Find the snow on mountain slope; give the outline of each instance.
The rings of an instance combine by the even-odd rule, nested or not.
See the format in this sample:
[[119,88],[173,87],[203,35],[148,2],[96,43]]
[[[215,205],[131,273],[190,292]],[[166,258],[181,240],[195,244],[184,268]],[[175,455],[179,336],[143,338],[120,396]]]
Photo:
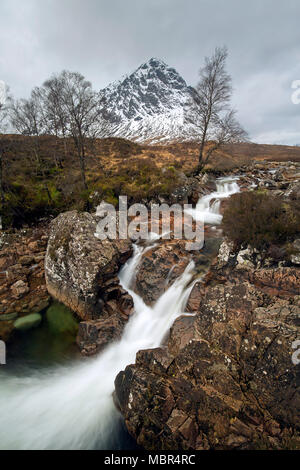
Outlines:
[[191,106],[194,89],[188,86],[175,69],[167,66],[163,61],[152,58],[146,63],[140,66],[136,71],[122,79],[111,84],[100,92],[100,101],[103,107],[103,114],[104,122],[100,137],[121,137],[143,143],[167,143],[175,141],[189,141],[198,139],[199,133],[196,124],[196,117]]

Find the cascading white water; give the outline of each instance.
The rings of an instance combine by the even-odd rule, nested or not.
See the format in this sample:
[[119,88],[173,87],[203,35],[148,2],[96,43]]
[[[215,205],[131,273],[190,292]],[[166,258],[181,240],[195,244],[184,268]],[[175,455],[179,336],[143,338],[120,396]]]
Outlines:
[[224,177],[217,179],[216,184],[217,190],[199,199],[195,209],[192,209],[185,211],[194,217],[195,220],[200,220],[207,224],[217,225],[221,223],[222,219],[222,215],[220,213],[220,204],[221,200],[227,198],[236,193],[240,191],[240,189],[237,183],[238,177]]
[[[183,313],[188,298],[194,283],[190,282],[193,276],[193,261],[188,265],[185,271],[161,297],[153,307],[148,307],[138,295],[130,288],[143,253],[152,247],[143,248],[135,246],[134,256],[126,263],[119,275],[121,284],[133,296],[135,313],[127,324],[122,339],[106,348],[98,357],[44,371],[30,370],[21,377],[8,374],[3,367],[0,371],[0,449],[90,449],[95,448],[110,449],[120,422],[120,416],[113,403],[112,395],[114,388],[114,380],[119,371],[135,361],[136,352],[142,349],[158,347],[176,318]],[[191,211],[193,217],[202,220],[206,223],[219,224],[223,218],[219,213],[220,201],[239,191],[239,187],[236,182],[237,178],[222,178],[217,181],[217,191],[200,199],[195,209]]]
[[158,347],[176,318],[184,312],[185,305],[192,286],[187,287],[193,277],[193,262],[189,264],[180,278],[164,293],[153,307],[146,306],[142,299],[130,289],[131,284],[143,251],[141,247],[135,247],[135,254],[120,272],[120,283],[130,292],[134,299],[135,313],[127,324],[122,339],[109,347],[96,358],[78,362],[67,367],[61,367],[43,372],[39,371],[29,371],[26,378],[7,375],[4,369],[0,371],[0,449],[87,449],[96,448],[109,449],[119,424],[120,416],[114,406],[112,397],[115,376],[129,364],[134,362],[136,352],[142,349]]

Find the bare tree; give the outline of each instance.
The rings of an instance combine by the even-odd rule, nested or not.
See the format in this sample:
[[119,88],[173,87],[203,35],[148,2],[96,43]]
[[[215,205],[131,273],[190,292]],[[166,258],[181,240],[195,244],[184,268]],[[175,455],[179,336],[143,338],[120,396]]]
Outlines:
[[39,136],[43,135],[45,132],[42,109],[40,98],[39,88],[34,88],[29,99],[12,100],[9,110],[10,122],[12,127],[20,134],[33,137],[32,144],[33,162],[35,162],[37,171],[43,170],[40,152]]
[[41,135],[45,132],[45,129],[43,120],[42,109],[39,90],[38,88],[34,88],[29,99],[23,99],[12,101],[9,112],[10,114],[10,120],[11,124],[16,131],[22,135],[33,136],[37,137]]
[[[237,142],[245,140],[247,135],[238,122],[235,117],[236,112],[230,108],[230,101],[232,93],[232,81],[230,76],[226,70],[226,61],[228,54],[227,47],[218,48],[217,46],[212,57],[206,57],[204,66],[200,71],[200,80],[196,87],[196,91],[194,98],[195,111],[198,117],[198,122],[200,130],[200,146],[198,163],[196,174],[200,172],[208,162],[214,152],[222,146],[227,143]],[[211,145],[207,146],[208,141],[212,141]]]
[[86,148],[89,142],[98,135],[100,126],[100,112],[99,97],[97,93],[93,91],[91,83],[84,78],[80,73],[75,72],[63,71],[57,78],[61,84],[61,100],[63,112],[67,119],[67,132],[72,138],[76,148],[79,161],[83,186],[87,189],[85,164],[86,152]]
[[32,91],[29,99],[23,99],[15,101],[12,100],[9,110],[10,122],[14,129],[19,133],[26,136],[30,136],[33,138],[31,148],[34,157],[32,160],[37,175],[43,177],[43,185],[49,201],[52,200],[48,185],[45,179],[45,170],[46,168],[45,161],[41,153],[39,137],[46,133],[43,105],[41,98],[41,94],[40,89],[36,87]]
[[[0,82],[0,132],[6,131],[7,125],[7,121],[8,109],[11,99],[8,88],[4,82]],[[2,209],[5,201],[4,184],[3,172],[4,168],[4,157],[6,150],[1,141],[0,152],[0,201]]]
[[[38,88],[34,88],[28,100],[23,99],[12,102],[10,109],[10,120],[13,127],[21,134],[36,137],[35,141],[37,151],[39,145],[39,141],[38,137],[44,134],[51,134],[57,137],[63,137],[66,146],[66,137],[71,137],[75,145],[79,161],[83,187],[87,189],[85,164],[86,150],[89,143],[98,135],[100,127],[100,104],[99,95],[92,88],[91,83],[84,78],[80,73],[74,72],[64,71],[60,74],[52,77],[44,83],[43,87]],[[36,156],[39,157],[39,153],[36,151]]]
[[[40,97],[42,104],[44,125],[47,133],[55,136],[57,140],[56,145],[58,142],[58,138],[62,138],[64,146],[64,157],[67,158],[67,146],[68,124],[68,116],[63,101],[63,87],[64,81],[59,77],[53,76],[43,84],[43,86],[39,89]],[[57,151],[57,145],[54,157],[57,166],[62,167],[62,160]]]
[[7,112],[7,103],[8,89],[4,82],[0,81],[0,131],[4,130],[5,125],[5,121]]

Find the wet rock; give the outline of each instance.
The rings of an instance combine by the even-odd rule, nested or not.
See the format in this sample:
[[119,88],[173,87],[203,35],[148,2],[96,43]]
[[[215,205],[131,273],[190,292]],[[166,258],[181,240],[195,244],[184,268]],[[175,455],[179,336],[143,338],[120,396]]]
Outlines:
[[17,330],[22,331],[26,331],[35,328],[39,326],[42,320],[42,316],[38,313],[34,313],[21,318],[18,318],[14,323],[14,328]]
[[102,350],[110,343],[120,339],[123,331],[125,322],[117,315],[112,315],[108,318],[98,320],[81,322],[79,325],[79,329],[76,341],[82,354],[86,356],[94,355]]
[[91,320],[80,323],[76,342],[82,354],[88,356],[98,353],[110,343],[120,339],[127,322],[134,310],[133,299],[120,285],[118,279],[114,278],[106,282],[103,288],[102,297],[100,300],[101,304],[101,317],[97,320]]
[[141,295],[144,301],[149,305],[153,304],[172,283],[179,276],[183,273],[190,260],[189,253],[184,250],[183,246],[179,243],[170,242],[168,243],[164,243],[149,250],[144,254],[140,263],[136,277],[136,292]]
[[187,312],[197,312],[199,308],[200,304],[200,301],[202,293],[202,286],[200,282],[197,282],[193,287],[188,300],[187,302],[186,309]]

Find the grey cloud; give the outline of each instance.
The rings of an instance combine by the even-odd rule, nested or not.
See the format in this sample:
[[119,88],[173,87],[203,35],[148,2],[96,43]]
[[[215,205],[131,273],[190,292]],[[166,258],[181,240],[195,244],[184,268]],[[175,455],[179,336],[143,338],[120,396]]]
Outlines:
[[40,84],[50,75],[63,69],[78,70],[93,82],[94,87],[99,89],[134,69],[153,56],[161,58],[178,70],[190,85],[196,84],[199,69],[205,55],[210,55],[216,45],[227,44],[230,53],[228,68],[234,80],[235,95],[233,100],[243,124],[249,132],[252,139],[262,142],[300,143],[300,105],[293,105],[290,100],[292,80],[300,79],[300,30],[299,26],[300,4],[298,0],[253,0],[249,2],[237,0],[37,0],[1,0],[0,7],[1,26],[0,35],[0,78],[10,85],[12,92],[17,96],[28,95],[32,87]]

